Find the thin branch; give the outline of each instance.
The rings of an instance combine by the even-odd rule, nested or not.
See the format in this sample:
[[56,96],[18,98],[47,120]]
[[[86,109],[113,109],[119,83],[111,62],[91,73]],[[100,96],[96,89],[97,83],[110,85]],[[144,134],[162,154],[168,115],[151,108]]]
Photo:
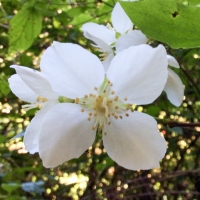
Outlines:
[[99,2],[103,3],[108,6],[112,8],[113,8],[113,5],[110,4],[106,2],[102,1]]
[[10,26],[6,25],[0,23],[0,27],[2,27],[8,29],[10,28],[8,27]]
[[183,122],[174,121],[170,119],[162,119],[155,117],[154,117],[158,122],[164,124],[164,125],[168,125],[170,128],[175,127],[194,127],[192,128],[196,127],[200,127],[200,122],[197,123]]
[[175,127],[200,127],[200,123],[189,123],[175,122],[169,122],[168,125],[170,128]]
[[73,5],[71,6],[76,5],[83,5],[96,4],[96,1],[92,2],[85,2],[73,1],[69,2],[71,1],[64,3],[52,3],[51,1],[47,3],[45,2],[37,1],[36,3],[42,4],[55,5]]
[[[94,17],[90,19],[75,25],[73,26],[75,27],[79,26],[85,23],[92,21],[94,18]],[[101,17],[110,13],[110,11],[99,15],[96,15],[95,18],[100,17]]]

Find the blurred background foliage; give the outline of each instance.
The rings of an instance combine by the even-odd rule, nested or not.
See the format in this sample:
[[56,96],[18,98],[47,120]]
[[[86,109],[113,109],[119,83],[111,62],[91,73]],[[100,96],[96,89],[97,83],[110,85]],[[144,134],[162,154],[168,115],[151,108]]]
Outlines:
[[[70,0],[0,0],[0,7],[0,121],[0,199],[13,200],[22,200],[33,199],[37,200],[48,199],[71,199],[75,200],[82,199],[101,199],[105,200],[128,199],[152,200],[156,199],[171,200],[200,199],[200,126],[191,126],[183,127],[181,123],[198,123],[200,118],[200,49],[173,49],[165,44],[168,53],[176,57],[182,67],[175,70],[182,80],[185,86],[185,95],[183,104],[179,107],[174,106],[167,100],[165,92],[151,105],[137,107],[137,111],[142,111],[155,117],[158,121],[158,128],[163,134],[168,144],[168,149],[159,169],[139,171],[126,170],[118,165],[108,157],[102,144],[101,135],[97,135],[95,143],[78,159],[71,160],[56,168],[52,169],[44,168],[38,154],[31,155],[24,150],[23,139],[19,138],[11,140],[15,135],[21,133],[26,127],[35,114],[36,110],[25,111],[20,107],[24,104],[10,91],[7,80],[15,71],[9,68],[13,63],[38,69],[42,52],[55,41],[76,43],[99,55],[97,51],[91,46],[91,42],[85,39],[81,30],[83,24],[91,21],[105,25],[110,22],[110,14],[115,4],[114,0],[82,0],[78,1]],[[160,43],[154,41],[151,45],[156,46]],[[175,126],[174,122],[180,123]]]

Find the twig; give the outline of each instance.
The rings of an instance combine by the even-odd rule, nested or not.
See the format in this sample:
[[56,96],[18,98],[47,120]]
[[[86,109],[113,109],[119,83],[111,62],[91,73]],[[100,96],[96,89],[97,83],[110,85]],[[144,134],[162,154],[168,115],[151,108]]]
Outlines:
[[169,122],[168,125],[170,128],[175,127],[200,127],[200,123],[189,123],[175,122]]
[[[94,18],[94,17],[90,19],[75,25],[73,26],[75,27],[79,26],[85,23],[92,21]],[[95,18],[104,16],[105,15],[110,14],[111,11],[98,15],[96,15]]]
[[8,29],[9,29],[9,26],[8,25],[0,24],[0,28],[1,27]]
[[110,4],[106,2],[102,1],[99,2],[103,3],[108,6],[112,8],[113,8],[113,5]]
[[175,127],[200,127],[200,122],[197,123],[183,122],[172,121],[171,119],[167,120],[168,119],[159,119],[161,118],[154,117],[158,122],[164,124],[164,125],[168,125],[170,128]]

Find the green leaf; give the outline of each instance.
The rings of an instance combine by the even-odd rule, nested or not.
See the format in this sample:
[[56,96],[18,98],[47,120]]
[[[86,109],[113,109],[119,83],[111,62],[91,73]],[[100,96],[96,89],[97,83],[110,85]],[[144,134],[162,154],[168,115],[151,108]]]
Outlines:
[[91,13],[86,12],[84,13],[82,13],[77,16],[77,17],[72,20],[71,24],[75,26],[77,25],[81,25],[85,23],[93,21],[93,17],[89,14]]
[[[6,95],[10,92],[9,86],[7,81],[3,80],[0,80],[0,94]],[[3,95],[0,95],[1,96]]]
[[5,74],[0,74],[1,75],[0,80],[0,97],[3,96],[7,95],[8,93],[9,95],[10,90],[8,82],[4,75]]
[[32,56],[27,56],[27,52],[23,52],[25,53],[21,54],[20,59],[20,64],[23,66],[31,66],[33,61],[33,60]]
[[42,27],[42,18],[41,14],[38,13],[37,10],[32,7],[31,8],[26,6],[27,7],[19,11],[19,13],[12,18],[10,22],[9,38],[9,42],[10,46],[9,51],[10,52],[18,50],[25,50],[29,48],[32,44],[33,43],[35,38],[40,34]]
[[6,139],[4,135],[0,135],[0,143],[3,143]]
[[3,183],[1,186],[2,188],[10,194],[14,191],[21,187],[21,185],[17,183]]
[[24,199],[26,198],[15,195],[11,195],[13,196],[9,196],[4,200],[26,200]]
[[125,11],[131,19],[136,26],[145,34],[150,38],[166,43],[173,48],[192,48],[200,46],[200,39],[199,35],[200,31],[200,7],[188,6],[178,3],[174,0],[143,0],[145,1],[133,2],[120,2]]
[[200,0],[189,0],[188,3],[189,1],[189,5],[196,5],[200,6]]
[[80,15],[80,14],[85,12],[85,9],[81,7],[74,7],[76,8],[72,8],[66,13],[71,17],[76,17]]
[[54,18],[53,19],[53,24],[54,28],[59,28],[61,24],[59,21]]
[[154,105],[150,106],[147,108],[145,113],[146,113],[152,116],[157,117],[159,115],[160,111],[161,110],[159,106],[155,106]]

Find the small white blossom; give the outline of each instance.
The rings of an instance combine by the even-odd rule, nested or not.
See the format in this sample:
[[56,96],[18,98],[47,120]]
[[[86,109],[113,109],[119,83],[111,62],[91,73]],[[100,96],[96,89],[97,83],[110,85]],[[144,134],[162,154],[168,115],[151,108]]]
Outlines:
[[41,72],[25,67],[21,66],[14,65],[10,67],[16,70],[17,74],[13,75],[9,78],[9,84],[12,91],[17,97],[26,102],[27,102],[31,103],[23,106],[22,107],[26,110],[28,110],[33,108],[37,108],[41,109],[31,121],[31,122],[26,129],[24,137],[25,149],[31,153],[34,153],[39,151],[38,142],[38,136],[40,132],[41,128],[42,121],[44,117],[44,115],[48,112],[51,107],[58,103],[58,95],[53,92],[50,84],[48,81]]
[[82,26],[82,28],[85,37],[93,41],[96,45],[93,46],[96,46],[102,53],[102,58],[105,68],[108,68],[109,65],[111,60],[114,56],[113,47],[117,48],[116,49],[116,53],[117,53],[129,47],[129,46],[133,46],[142,44],[147,43],[148,40],[146,36],[139,30],[132,30],[133,28],[133,24],[119,3],[116,3],[116,4],[112,12],[111,18],[113,27],[109,24],[107,26],[99,25],[95,23],[87,23]]

